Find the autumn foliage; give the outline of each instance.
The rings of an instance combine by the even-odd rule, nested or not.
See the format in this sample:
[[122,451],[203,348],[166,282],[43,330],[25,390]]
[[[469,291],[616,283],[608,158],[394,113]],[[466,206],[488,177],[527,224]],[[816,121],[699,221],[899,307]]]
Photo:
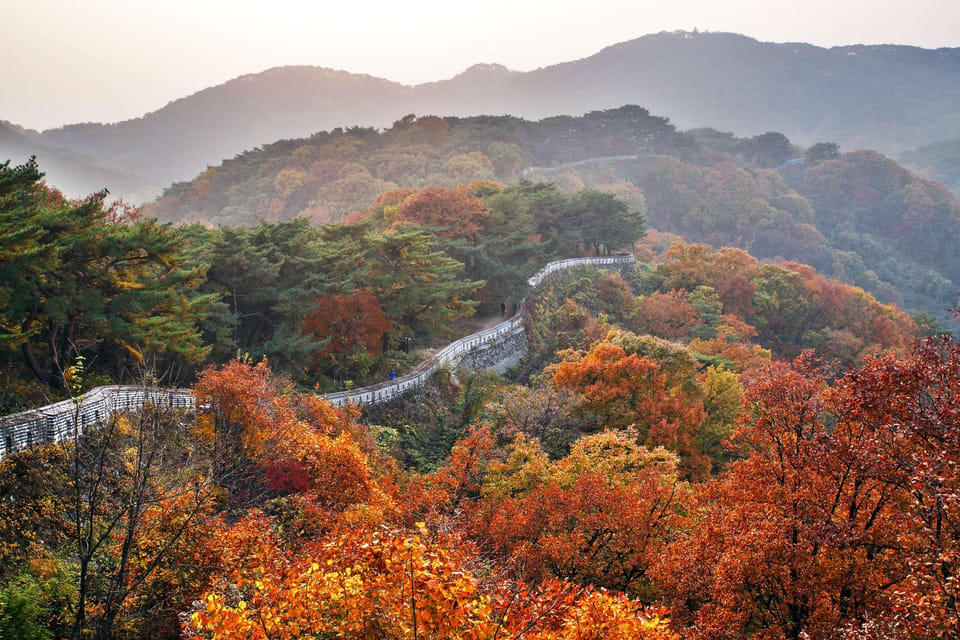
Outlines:
[[653,358],[637,352],[629,353],[621,346],[608,339],[594,343],[587,352],[568,352],[565,360],[552,367],[552,381],[557,387],[573,391],[580,397],[583,409],[594,415],[597,423],[611,429],[634,428],[641,443],[650,446],[663,446],[684,456],[686,472],[701,476],[709,462],[696,450],[695,439],[705,417],[703,406],[692,385],[691,376],[674,375]]
[[241,361],[233,361],[219,369],[208,369],[194,388],[203,410],[199,421],[202,427],[200,434],[211,449],[219,480],[224,487],[233,489],[233,499],[244,501],[258,495],[297,493],[308,494],[322,507],[339,511],[355,503],[371,501],[375,492],[365,452],[358,441],[370,437],[354,423],[356,415],[354,408],[338,409],[313,396],[295,393],[285,387],[282,379],[274,376],[264,361],[255,365]]
[[[373,638],[426,638],[449,639],[535,638],[542,640],[580,640],[590,638],[671,638],[664,619],[623,596],[565,588],[538,594],[505,582],[487,590],[468,568],[473,561],[467,552],[442,537],[431,537],[421,523],[413,532],[387,528],[354,530],[332,536],[296,557],[280,563],[269,557],[247,574],[235,574],[226,589],[207,592],[185,629],[186,637],[291,640],[305,636],[368,639]],[[269,554],[283,553],[277,549],[267,547]]]
[[611,431],[583,438],[575,444],[567,457],[552,463],[535,443],[519,438],[511,445],[506,462],[490,465],[490,472],[483,484],[482,496],[471,517],[470,530],[482,546],[517,569],[518,576],[529,581],[540,581],[553,576],[640,595],[649,595],[646,571],[676,523],[678,502],[685,489],[677,477],[677,457],[662,449],[647,449],[636,444],[636,434]]
[[427,545],[420,534],[406,536],[399,532],[387,530],[339,534],[320,544],[306,557],[291,559],[274,574],[266,562],[250,574],[236,576],[232,596],[215,592],[206,594],[202,608],[193,614],[192,627],[205,636],[222,638],[289,639],[328,634],[343,638],[429,637],[452,638],[486,638],[492,635],[490,598],[477,594],[477,580],[462,570],[454,551]]
[[350,378],[365,375],[371,362],[382,355],[385,342],[392,330],[392,326],[376,298],[371,291],[365,289],[348,294],[335,294],[317,301],[315,310],[303,319],[300,329],[303,334],[311,336],[314,342],[321,344],[312,357],[313,362],[306,368],[315,374],[327,372]]
[[[913,344],[922,331],[903,311],[798,262],[761,262],[742,249],[718,249],[658,233],[640,241],[641,264],[627,274],[585,266],[556,273],[534,292],[524,283],[553,258],[632,249],[645,230],[645,201],[691,236],[711,243],[734,242],[766,258],[797,257],[858,282],[883,284],[845,243],[867,243],[871,225],[890,221],[882,234],[909,234],[900,248],[921,264],[947,257],[951,233],[919,243],[957,213],[944,191],[917,183],[882,158],[862,153],[808,162],[805,202],[774,170],[747,170],[719,152],[689,149],[705,162],[694,166],[656,156],[645,163],[644,192],[606,168],[599,181],[605,188],[564,194],[554,184],[522,182],[509,188],[493,181],[537,160],[516,143],[517,124],[504,119],[482,149],[457,149],[460,121],[410,115],[388,129],[323,134],[275,156],[282,161],[215,219],[229,226],[162,231],[94,200],[72,205],[44,187],[29,211],[41,231],[70,212],[102,217],[120,241],[149,231],[156,242],[138,273],[185,285],[183,299],[162,295],[112,342],[83,324],[110,322],[100,307],[62,322],[53,306],[29,323],[38,295],[10,280],[21,315],[8,339],[34,369],[81,389],[82,371],[65,365],[65,354],[84,351],[115,365],[161,349],[221,363],[234,353],[252,353],[199,372],[193,411],[148,407],[57,448],[36,448],[0,465],[0,636],[31,638],[445,638],[523,640],[858,638],[902,640],[960,637],[960,347],[945,338]],[[334,407],[312,392],[368,382],[409,364],[469,315],[517,307],[522,299],[530,351],[508,378],[441,370],[434,386],[387,407]],[[84,259],[83,233],[21,243],[10,233],[19,270],[32,273],[31,259],[56,245],[73,262],[45,266],[49,282],[66,286],[107,258]],[[208,170],[190,187],[174,187],[163,209],[189,204],[196,220],[222,189],[226,168]],[[774,167],[767,134],[739,147],[740,159]],[[311,226],[305,218],[325,221],[372,201],[344,225]],[[557,139],[568,137],[574,118],[546,122]],[[613,121],[596,112],[594,138],[611,136]],[[558,182],[583,187],[575,171],[562,169]],[[268,222],[249,228],[230,226],[252,214]],[[18,170],[30,185],[40,178],[30,162]],[[402,140],[421,149],[409,154],[386,146]],[[23,211],[12,208],[7,226],[15,232]],[[933,291],[943,285],[937,278],[917,281]]]
[[687,300],[687,292],[683,290],[672,290],[665,293],[655,292],[645,297],[640,301],[637,312],[638,320],[638,328],[645,332],[667,339],[675,339],[687,336],[696,322],[696,312]]
[[317,352],[319,357],[328,357],[340,353],[351,354],[362,350],[372,356],[379,356],[382,351],[383,336],[391,331],[391,326],[372,293],[366,289],[349,294],[342,295],[337,294],[319,301],[316,310],[303,321],[302,331],[313,335],[319,340],[328,340],[323,348]]
[[[445,638],[567,640],[634,638],[916,638],[960,636],[956,571],[960,563],[960,438],[960,349],[945,338],[907,347],[914,325],[901,313],[798,264],[762,265],[742,252],[677,243],[633,280],[584,268],[557,279],[554,290],[530,298],[531,339],[537,350],[525,385],[442,379],[436,403],[418,407],[420,421],[433,419],[438,455],[405,470],[391,454],[408,453],[421,425],[385,411],[379,423],[360,407],[337,408],[248,357],[203,370],[196,385],[196,417],[168,421],[152,500],[131,511],[130,526],[107,529],[96,555],[73,554],[111,588],[92,594],[76,629],[96,627],[101,636],[213,638]],[[312,338],[317,358],[380,354],[391,329],[389,269],[431,257],[417,234],[390,233],[381,242],[374,289],[320,296],[301,320],[299,338]],[[25,574],[3,573],[0,613],[7,616],[15,589],[34,594],[69,570],[57,564],[70,536],[70,495],[37,496],[11,482],[1,483],[11,539],[0,546],[0,572],[25,565]],[[103,487],[137,467],[131,422],[120,420]],[[89,529],[132,504],[120,488],[98,507]],[[411,193],[383,199],[383,220],[397,221]],[[55,482],[56,472],[36,466],[12,468],[35,482]],[[805,345],[837,355],[849,368],[819,360]],[[204,490],[183,491],[181,466]],[[62,629],[63,612],[47,614],[46,629]]]
[[719,479],[699,487],[694,505],[698,525],[669,547],[656,574],[678,621],[692,629],[692,637],[837,637],[955,637],[960,631],[955,583],[958,521],[955,514],[960,478],[956,472],[958,403],[960,348],[943,340],[924,343],[909,358],[875,357],[829,386],[827,376],[805,357],[790,365],[779,365],[747,386],[747,397],[753,411],[744,417],[737,441],[752,452]]
[[[202,504],[201,519],[184,529],[197,504],[190,494],[172,492],[141,510],[137,537],[126,545],[130,565],[123,582],[137,587],[113,612],[132,633],[170,637],[173,607],[184,613],[180,633],[187,638],[492,638],[555,640],[626,638],[888,638],[953,637],[960,633],[955,572],[960,562],[960,441],[953,427],[960,421],[960,347],[945,339],[922,342],[909,356],[881,355],[842,373],[807,355],[739,373],[711,367],[701,373],[682,346],[614,330],[586,352],[571,352],[551,372],[551,394],[571,393],[605,428],[578,438],[565,453],[550,455],[518,425],[508,441],[481,415],[434,472],[415,473],[391,464],[353,408],[339,409],[295,390],[264,363],[234,362],[202,375],[199,421],[191,430],[192,456],[208,456],[224,474]],[[5,559],[22,554],[49,533],[39,531],[4,546]],[[721,465],[693,473],[695,453],[713,459],[724,440],[728,456]],[[16,499],[33,509],[47,509],[43,527],[60,527],[53,510],[24,494]],[[123,553],[124,536],[107,536],[110,553]],[[164,616],[151,626],[142,612],[163,607]],[[57,574],[35,561],[36,578]],[[111,610],[90,606],[91,617]]]
[[[689,304],[699,287],[710,287],[722,305],[714,329],[723,324],[735,329],[726,331],[726,341],[748,343],[753,340],[780,357],[794,358],[805,348],[812,348],[822,355],[835,358],[846,364],[862,362],[867,356],[893,349],[905,354],[919,334],[916,324],[908,315],[891,305],[882,304],[861,289],[821,276],[811,267],[793,262],[762,264],[742,250],[727,248],[714,251],[705,245],[687,244],[677,241],[666,250],[655,272],[648,277],[648,285],[656,289],[641,300],[635,326],[667,338],[682,338],[680,332],[703,322],[703,316],[694,312]],[[700,335],[699,339],[713,339],[713,335]],[[744,352],[748,361],[755,358]]]
[[[500,486],[514,482],[507,466],[496,464],[491,430],[478,426],[455,446],[446,465],[429,475],[408,477],[372,471],[368,441],[348,413],[288,392],[266,365],[235,362],[221,370],[208,370],[200,387],[213,428],[233,430],[250,461],[262,470],[274,498],[242,515],[206,545],[218,568],[183,631],[188,638],[298,638],[306,635],[352,638],[538,638],[544,640],[592,638],[671,638],[664,611],[646,608],[625,595],[586,588],[587,582],[619,588],[637,586],[660,538],[658,522],[672,512],[676,459],[665,451],[647,452],[628,438],[601,436],[586,440],[553,469],[551,479],[526,498],[544,504],[535,511],[557,512],[540,537],[547,542],[545,562],[527,554],[532,566],[550,566],[550,571],[512,575],[485,568],[477,538],[453,528],[451,517],[471,500],[484,494],[483,509],[510,513]],[[593,551],[583,551],[584,535],[622,528],[614,539],[598,538]],[[414,513],[425,514],[439,531],[431,534],[423,522],[410,522]],[[632,544],[642,536],[651,543],[635,550]],[[518,560],[524,556],[500,545],[501,551]],[[527,544],[519,538],[508,544],[520,550]],[[599,554],[607,564],[596,565],[591,558]],[[640,517],[660,501],[652,516]],[[228,398],[236,407],[219,406]],[[479,509],[470,517],[482,522]],[[284,438],[271,437],[278,428]]]
[[440,228],[441,234],[455,238],[473,238],[482,227],[484,218],[489,215],[480,200],[468,194],[465,186],[450,189],[435,187],[428,187],[405,198],[395,213],[394,224],[414,224]]
[[[723,305],[746,311],[766,331],[811,317],[845,318],[873,342],[848,353],[864,363],[841,376],[806,354],[792,364],[769,364],[770,354],[751,342],[758,330],[732,313],[709,317],[701,303],[690,326],[714,328],[683,345],[605,328],[585,311],[599,302],[585,293],[566,305],[583,313],[571,320],[581,346],[592,324],[589,346],[563,354],[544,379],[556,397],[566,394],[587,435],[551,459],[534,439],[517,434],[509,445],[487,424],[468,429],[443,465],[431,473],[373,472],[369,445],[356,425],[293,430],[271,458],[292,472],[269,516],[251,514],[261,537],[239,566],[229,551],[184,632],[202,637],[296,637],[308,634],[339,637],[542,638],[688,637],[693,638],[912,637],[956,635],[956,489],[952,463],[959,449],[949,427],[958,421],[958,348],[946,342],[927,343],[911,355],[868,355],[882,345],[903,349],[909,323],[799,266],[758,267],[748,286],[734,277],[698,285],[695,260],[665,275],[702,293],[707,285]],[[282,392],[274,403],[274,424],[331,424],[321,405],[284,401]],[[712,357],[719,366],[704,367],[697,359]],[[519,415],[512,427],[525,433]]]

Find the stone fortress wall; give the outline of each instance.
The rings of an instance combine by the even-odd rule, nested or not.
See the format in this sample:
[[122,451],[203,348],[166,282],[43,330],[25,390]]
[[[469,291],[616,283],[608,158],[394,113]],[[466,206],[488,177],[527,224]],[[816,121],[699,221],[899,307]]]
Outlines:
[[[78,397],[24,412],[0,417],[0,459],[38,444],[51,443],[74,437],[88,427],[102,423],[115,413],[136,410],[146,403],[177,408],[193,407],[194,399],[191,389],[149,389],[133,386],[103,386],[94,389]],[[334,405],[341,406],[349,402],[356,404],[374,404],[392,400],[427,383],[440,367],[479,369],[493,369],[502,373],[510,366],[517,364],[527,349],[522,303],[514,316],[491,328],[472,334],[453,342],[410,372],[393,380],[351,390],[332,393],[323,396]],[[619,269],[632,267],[635,261],[632,254],[603,257],[566,259],[549,263],[527,282],[535,289],[551,274],[580,265]]]

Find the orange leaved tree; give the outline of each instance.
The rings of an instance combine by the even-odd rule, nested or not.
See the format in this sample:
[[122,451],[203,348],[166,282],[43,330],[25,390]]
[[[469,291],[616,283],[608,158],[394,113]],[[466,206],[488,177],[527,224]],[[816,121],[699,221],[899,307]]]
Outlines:
[[307,637],[354,639],[519,640],[569,640],[672,639],[663,611],[648,610],[621,594],[593,591],[553,582],[538,590],[504,581],[491,583],[487,591],[469,568],[477,559],[450,537],[431,537],[421,523],[413,530],[351,528],[334,535],[293,556],[274,546],[276,542],[261,520],[236,525],[245,529],[232,545],[238,552],[233,556],[244,560],[247,567],[224,576],[223,583],[205,593],[183,628],[186,638],[292,640]]
[[637,445],[635,433],[606,432],[585,437],[574,444],[569,456],[551,463],[537,445],[519,436],[510,449],[509,459],[502,463],[492,463],[483,485],[483,496],[472,512],[470,531],[482,547],[510,562],[524,579],[538,581],[551,575],[650,597],[646,572],[660,548],[670,537],[677,522],[680,499],[687,487],[677,479],[677,457],[661,448],[651,450]]
[[[629,352],[608,338],[593,344],[587,352],[566,352],[564,361],[551,368],[553,383],[559,388],[573,391],[580,396],[583,410],[593,417],[598,427],[608,429],[634,428],[640,442],[648,446],[663,446],[681,455],[685,473],[693,477],[702,477],[708,473],[711,461],[696,448],[696,438],[704,419],[704,408],[690,379],[690,375],[675,372],[649,356]],[[672,354],[667,357],[675,364],[683,360],[683,355]],[[628,336],[619,336],[624,344],[637,341]]]
[[960,348],[946,339],[922,343],[909,358],[875,357],[828,386],[829,376],[801,357],[792,366],[777,364],[748,384],[745,392],[752,411],[743,419],[736,441],[743,445],[747,458],[731,464],[724,477],[701,486],[693,510],[695,525],[689,534],[670,544],[654,572],[676,618],[695,638],[822,637],[956,637],[960,632],[957,579],[960,562],[960,471],[960,440],[956,427],[960,418]]
[[428,187],[419,192],[408,196],[399,207],[394,219],[395,224],[413,224],[438,228],[441,234],[453,238],[473,238],[483,227],[483,221],[489,214],[484,208],[480,200],[468,194],[466,188],[462,186],[457,188]]
[[366,455],[375,449],[366,430],[355,422],[356,408],[337,408],[314,396],[295,393],[284,379],[273,374],[265,362],[255,364],[234,360],[218,368],[209,368],[203,372],[194,389],[200,409],[201,440],[212,449],[215,478],[220,485],[230,490],[233,504],[253,504],[278,494],[307,492],[319,503],[338,511],[351,504],[367,501],[375,492]]
[[337,294],[322,298],[317,301],[315,310],[302,320],[301,333],[312,335],[317,342],[325,341],[322,347],[315,352],[308,373],[326,375],[339,379],[352,379],[366,376],[374,359],[382,354],[384,344],[392,328],[379,303],[371,291],[362,290],[347,294]]

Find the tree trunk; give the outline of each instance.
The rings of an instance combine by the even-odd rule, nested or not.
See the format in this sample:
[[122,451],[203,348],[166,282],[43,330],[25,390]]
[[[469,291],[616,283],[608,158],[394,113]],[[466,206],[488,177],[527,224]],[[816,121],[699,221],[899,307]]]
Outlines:
[[25,362],[38,381],[54,389],[63,389],[63,381],[58,376],[54,376],[45,372],[40,365],[32,346],[28,341],[21,345],[21,351]]

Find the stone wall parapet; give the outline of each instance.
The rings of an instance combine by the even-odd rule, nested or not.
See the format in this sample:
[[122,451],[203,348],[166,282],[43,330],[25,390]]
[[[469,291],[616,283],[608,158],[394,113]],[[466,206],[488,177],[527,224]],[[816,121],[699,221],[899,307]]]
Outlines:
[[[142,387],[113,385],[95,388],[78,397],[23,412],[0,417],[0,458],[39,444],[56,442],[76,436],[86,428],[103,422],[115,413],[138,409],[147,403],[178,408],[194,407],[195,400],[191,389],[146,389]],[[525,331],[522,301],[514,316],[492,327],[456,340],[406,374],[395,379],[356,389],[330,393],[320,396],[337,406],[348,404],[375,404],[392,400],[427,383],[441,366],[456,368],[464,358],[481,350],[507,345],[510,349],[501,349],[496,360],[505,361],[516,356],[513,350],[522,348],[526,340],[510,340]],[[547,264],[527,281],[535,289],[551,274],[573,267],[587,264],[602,267],[633,264],[635,260],[632,254],[559,260]],[[473,361],[490,360],[473,357]]]

